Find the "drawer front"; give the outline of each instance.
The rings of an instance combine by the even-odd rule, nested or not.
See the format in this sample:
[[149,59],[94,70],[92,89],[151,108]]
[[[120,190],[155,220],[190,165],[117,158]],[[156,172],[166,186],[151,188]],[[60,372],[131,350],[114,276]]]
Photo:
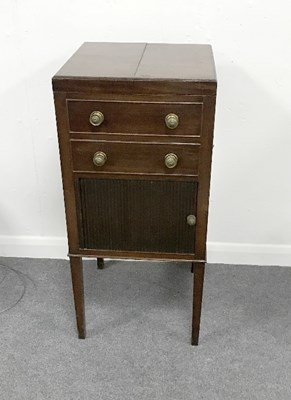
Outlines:
[[[187,102],[183,103],[124,102],[106,101],[92,101],[70,100],[67,102],[69,121],[69,128],[71,132],[87,132],[96,133],[100,132],[113,133],[126,133],[150,135],[166,135],[199,136],[201,131],[202,107],[202,103]],[[104,119],[99,126],[95,126],[90,123],[90,116],[94,111],[103,113]],[[165,119],[168,114],[175,114],[178,118],[178,126],[173,129],[167,127]]]
[[[118,142],[94,141],[71,140],[73,167],[73,172],[114,173],[134,174],[173,175],[177,175],[196,176],[198,171],[199,144],[166,144],[140,143],[132,142],[128,143]],[[99,154],[103,157],[104,165],[96,166],[93,161],[94,155]],[[176,161],[177,165],[171,168],[166,166],[167,160],[171,167],[171,162]]]
[[188,220],[191,214],[196,215],[197,182],[143,180],[98,179],[90,178],[77,178],[76,183],[76,191],[78,195],[79,208],[81,211],[78,215],[78,221],[80,241],[80,248],[89,249],[178,253],[194,253],[195,235],[195,225],[189,225]]

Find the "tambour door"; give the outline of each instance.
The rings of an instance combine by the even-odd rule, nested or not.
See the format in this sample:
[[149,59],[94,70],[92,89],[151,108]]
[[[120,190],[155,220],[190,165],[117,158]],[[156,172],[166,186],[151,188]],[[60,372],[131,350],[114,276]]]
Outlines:
[[197,183],[192,181],[157,180],[77,178],[75,182],[78,206],[78,221],[80,244],[80,248],[85,249],[175,253],[194,253],[195,236]]

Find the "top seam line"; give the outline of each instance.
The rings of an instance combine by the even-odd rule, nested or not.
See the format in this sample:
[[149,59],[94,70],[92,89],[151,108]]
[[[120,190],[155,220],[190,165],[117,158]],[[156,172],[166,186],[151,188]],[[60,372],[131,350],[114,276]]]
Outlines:
[[142,53],[139,61],[134,74],[134,77],[136,77],[136,75],[140,66],[141,62],[147,47],[147,43],[146,43]]

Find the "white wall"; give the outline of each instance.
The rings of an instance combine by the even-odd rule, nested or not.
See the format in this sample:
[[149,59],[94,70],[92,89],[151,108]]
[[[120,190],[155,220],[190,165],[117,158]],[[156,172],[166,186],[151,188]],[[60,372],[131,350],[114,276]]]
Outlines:
[[218,96],[208,241],[208,259],[212,262],[249,263],[291,265],[291,46],[290,1],[251,0],[237,2],[230,0],[165,1],[153,0],[142,1],[126,0],[70,0],[42,2],[35,0],[1,0],[0,7],[1,94],[0,99],[1,133],[0,162],[1,180],[0,215],[0,254],[10,256],[66,257],[66,246],[64,213],[51,84],[51,77],[83,41],[117,41],[191,43],[209,43],[213,45],[217,67],[218,83]]

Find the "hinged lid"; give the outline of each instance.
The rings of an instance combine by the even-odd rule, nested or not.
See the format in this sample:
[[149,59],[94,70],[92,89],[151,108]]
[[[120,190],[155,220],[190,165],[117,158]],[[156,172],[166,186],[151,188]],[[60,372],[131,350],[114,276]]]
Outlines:
[[181,44],[107,43],[99,43],[85,42],[64,65],[53,78],[53,84],[54,90],[71,90],[70,85],[85,89],[90,84],[92,89],[104,86],[106,81],[139,83],[137,87],[141,88],[150,84],[152,89],[163,86],[162,81],[171,82],[173,93],[177,86],[190,88],[194,86],[214,91],[216,87],[216,77],[211,45]]

